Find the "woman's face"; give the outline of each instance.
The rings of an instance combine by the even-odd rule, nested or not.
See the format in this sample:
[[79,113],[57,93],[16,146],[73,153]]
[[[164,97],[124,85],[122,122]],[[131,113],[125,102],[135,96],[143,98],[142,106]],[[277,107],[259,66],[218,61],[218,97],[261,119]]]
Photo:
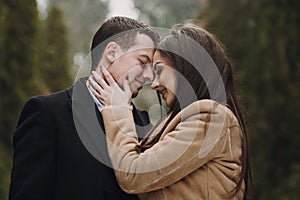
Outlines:
[[151,86],[152,88],[153,89],[158,91],[162,96],[165,101],[167,106],[169,107],[173,104],[175,100],[176,95],[175,97],[178,82],[177,79],[175,67],[171,60],[165,56],[161,56],[163,55],[158,51],[156,51],[153,58],[154,68],[155,78]]

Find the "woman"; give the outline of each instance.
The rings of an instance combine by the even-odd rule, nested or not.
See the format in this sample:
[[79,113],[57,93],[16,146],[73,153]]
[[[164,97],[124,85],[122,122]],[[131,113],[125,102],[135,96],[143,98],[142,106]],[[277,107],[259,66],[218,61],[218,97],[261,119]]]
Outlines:
[[139,142],[135,132],[135,127],[130,107],[131,95],[128,85],[128,77],[124,80],[123,91],[115,82],[107,70],[103,67],[103,72],[106,82],[94,73],[90,81],[93,93],[105,106],[101,110],[106,130],[111,130],[106,133],[108,150],[116,176],[121,187],[125,192],[138,194],[140,199],[246,199],[251,181],[251,176],[248,152],[246,128],[242,110],[235,92],[234,77],[232,65],[221,44],[216,38],[205,30],[191,23],[187,23],[180,26],[169,36],[160,42],[154,56],[154,65],[155,79],[152,84],[152,88],[160,93],[170,109],[167,115],[148,133],[148,137]]

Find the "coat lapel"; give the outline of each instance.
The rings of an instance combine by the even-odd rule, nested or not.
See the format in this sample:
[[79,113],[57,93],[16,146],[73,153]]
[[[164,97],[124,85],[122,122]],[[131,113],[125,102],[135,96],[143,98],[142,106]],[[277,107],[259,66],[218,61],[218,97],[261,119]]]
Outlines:
[[87,150],[99,161],[107,166],[111,166],[106,146],[106,138],[104,132],[103,120],[87,88],[85,83],[86,79],[79,79],[74,85],[67,90],[69,98],[68,103],[72,111],[73,118],[76,130],[79,137],[81,141]]
[[[98,160],[107,165],[111,166],[111,165],[106,146],[106,142],[105,131],[103,121],[101,114],[97,108],[95,103],[90,94],[86,86],[86,78],[83,78],[76,81],[74,85],[67,89],[67,93],[69,98],[68,102],[69,106],[72,111],[75,125],[77,132],[82,142],[88,151]],[[145,111],[138,111],[133,105],[133,114],[136,126],[136,130],[139,138],[143,138],[148,131],[151,127],[147,112]]]

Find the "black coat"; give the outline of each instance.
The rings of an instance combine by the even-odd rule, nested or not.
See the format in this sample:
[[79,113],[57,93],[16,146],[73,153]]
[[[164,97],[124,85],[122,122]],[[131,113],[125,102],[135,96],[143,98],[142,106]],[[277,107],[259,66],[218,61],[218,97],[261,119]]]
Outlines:
[[[110,166],[110,162],[107,153],[105,137],[103,133],[103,124],[100,112],[97,109],[85,85],[85,80],[81,79],[68,89],[45,96],[37,96],[30,99],[25,105],[20,116],[13,140],[14,153],[9,196],[9,200],[44,200],[48,199],[63,200],[101,200],[107,199],[111,200],[132,199],[137,199],[137,195],[129,195],[122,191],[117,183],[113,170]],[[147,128],[141,126],[149,124],[148,113],[137,111],[134,107],[133,111],[138,133],[145,133]]]

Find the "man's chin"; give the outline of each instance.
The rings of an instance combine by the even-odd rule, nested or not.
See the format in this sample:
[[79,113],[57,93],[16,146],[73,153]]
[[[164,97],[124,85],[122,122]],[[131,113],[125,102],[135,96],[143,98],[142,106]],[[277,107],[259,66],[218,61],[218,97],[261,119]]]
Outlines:
[[142,88],[142,86],[141,86],[137,88],[133,91],[132,92],[133,88],[131,88],[132,94],[132,98],[133,98],[137,97],[139,92]]

